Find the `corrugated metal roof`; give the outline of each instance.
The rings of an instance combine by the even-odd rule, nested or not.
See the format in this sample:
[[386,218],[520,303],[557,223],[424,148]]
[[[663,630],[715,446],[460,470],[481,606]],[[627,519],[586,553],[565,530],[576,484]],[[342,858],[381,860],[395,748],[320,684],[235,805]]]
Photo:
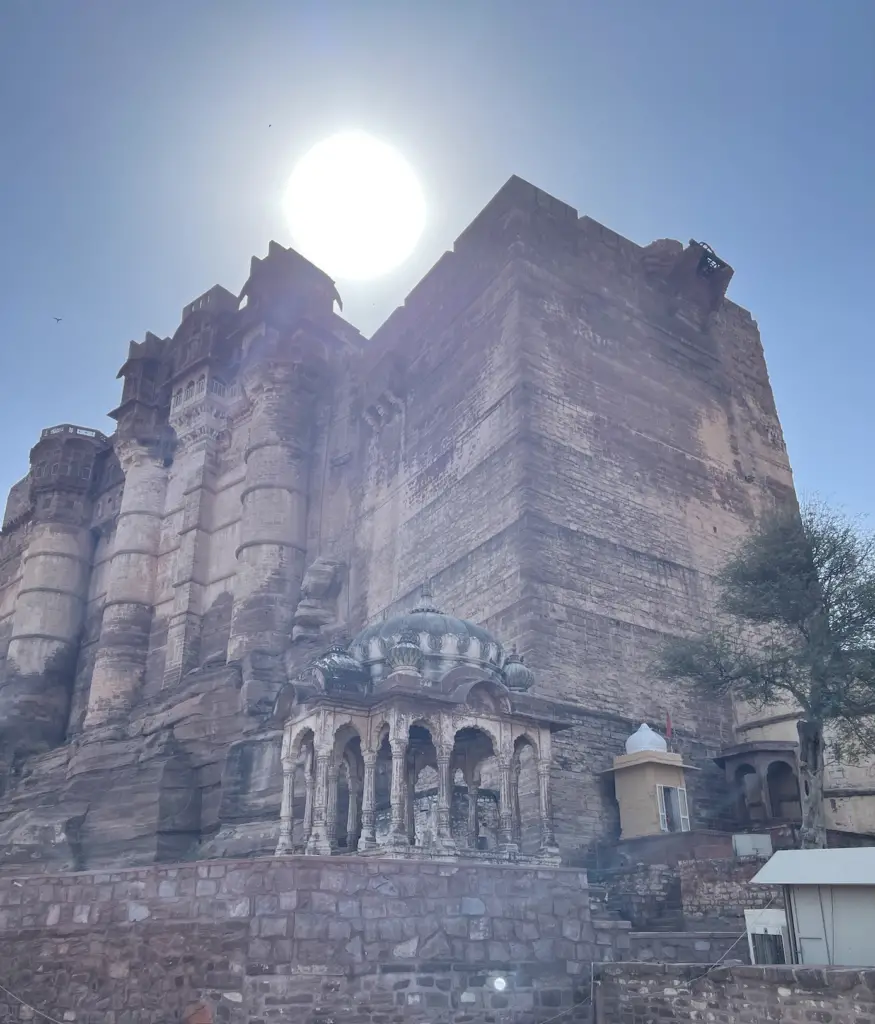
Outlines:
[[782,851],[776,852],[751,881],[756,884],[847,886],[875,886],[875,847],[860,847],[862,848]]

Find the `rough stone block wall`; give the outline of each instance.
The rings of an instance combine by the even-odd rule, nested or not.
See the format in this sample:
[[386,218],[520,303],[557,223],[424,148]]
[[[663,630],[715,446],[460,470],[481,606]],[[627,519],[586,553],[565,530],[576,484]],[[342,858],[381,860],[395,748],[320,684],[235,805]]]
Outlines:
[[605,888],[607,908],[631,922],[633,928],[653,931],[662,929],[679,930],[683,928],[680,879],[677,869],[667,865],[636,864],[628,867],[592,873],[592,880]]
[[780,887],[751,885],[750,880],[766,862],[760,858],[685,859],[671,865],[639,863],[621,868],[591,871],[591,881],[605,889],[607,908],[633,923],[633,928],[645,931],[684,930],[744,930],[744,909],[784,906]]
[[726,960],[739,961],[744,964],[749,963],[749,946],[744,931],[660,931],[656,932],[630,931],[629,959],[640,962],[670,964],[713,964]]
[[708,922],[726,923],[736,921],[743,925],[745,909],[770,907],[780,910],[783,906],[783,896],[780,886],[751,885],[750,881],[765,863],[765,858],[732,858],[682,861],[677,864],[683,914],[689,927],[706,926]]
[[[212,1020],[232,1024],[273,1018],[311,1024],[331,1020],[353,1024],[387,1024],[439,1020],[471,1024],[496,1020],[503,1011],[541,1022],[586,997],[591,964],[601,940],[591,924],[586,874],[580,871],[337,858],[282,858],[0,880],[0,974],[4,987],[44,1014],[76,1024],[153,1024],[185,1018],[187,1008],[203,1003]],[[1,995],[2,1019],[27,1020],[14,998]],[[567,1020],[585,1019],[585,1007],[568,1013]],[[493,983],[499,975],[508,982],[502,992]]]
[[835,968],[773,967],[717,967],[705,972],[701,966],[618,964],[599,967],[598,1021],[622,1021],[631,1024],[648,1024],[653,1021],[689,1023],[705,1020],[721,1024],[758,1024],[765,1019],[790,1024],[858,1024],[875,1016],[875,971]]

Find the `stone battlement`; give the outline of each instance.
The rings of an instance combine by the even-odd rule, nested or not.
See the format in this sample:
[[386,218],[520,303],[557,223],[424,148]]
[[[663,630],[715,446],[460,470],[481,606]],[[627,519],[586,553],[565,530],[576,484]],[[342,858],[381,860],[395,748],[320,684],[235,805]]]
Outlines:
[[107,440],[107,436],[101,432],[94,429],[71,424],[60,424],[42,430],[40,434],[41,440],[62,435],[69,435],[102,441]]

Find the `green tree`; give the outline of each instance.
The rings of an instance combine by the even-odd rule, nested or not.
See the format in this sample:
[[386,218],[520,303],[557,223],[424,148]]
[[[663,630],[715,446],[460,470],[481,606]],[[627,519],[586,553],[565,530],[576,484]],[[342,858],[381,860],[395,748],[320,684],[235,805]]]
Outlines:
[[816,501],[797,509],[776,510],[764,516],[717,575],[718,597],[715,619],[699,635],[673,639],[662,648],[656,669],[663,678],[687,681],[709,694],[731,694],[750,702],[757,710],[787,702],[799,709],[797,725],[802,817],[800,839],[802,848],[823,847],[826,841],[823,802],[824,765],[828,745],[830,757],[849,764],[875,749],[875,537],[842,514]]

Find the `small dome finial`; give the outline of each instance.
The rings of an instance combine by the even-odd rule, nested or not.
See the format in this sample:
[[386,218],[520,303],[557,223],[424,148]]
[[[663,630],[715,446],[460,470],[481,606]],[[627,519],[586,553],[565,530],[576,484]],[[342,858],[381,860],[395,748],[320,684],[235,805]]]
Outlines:
[[434,603],[433,596],[432,579],[427,577],[420,588],[420,598],[416,605],[411,612],[435,612],[439,613],[440,611]]
[[534,673],[524,663],[523,657],[518,654],[516,643],[511,646],[511,652],[505,659],[503,667],[505,682],[510,690],[527,691],[534,683]]

